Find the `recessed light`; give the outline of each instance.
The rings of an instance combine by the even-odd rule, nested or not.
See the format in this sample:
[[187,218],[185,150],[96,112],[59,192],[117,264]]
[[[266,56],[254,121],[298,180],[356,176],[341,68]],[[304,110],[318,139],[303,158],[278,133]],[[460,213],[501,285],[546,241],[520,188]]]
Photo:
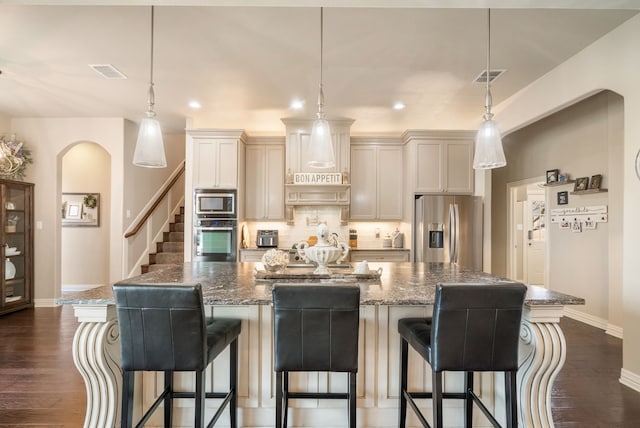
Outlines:
[[290,105],[290,108],[293,110],[302,110],[304,107],[304,101],[300,100],[293,100]]
[[398,110],[402,110],[406,107],[404,103],[400,102],[395,102],[393,106],[393,109]]
[[202,107],[200,103],[201,102],[199,102],[195,100],[191,100],[193,101],[189,101],[188,106],[193,109],[199,109]]

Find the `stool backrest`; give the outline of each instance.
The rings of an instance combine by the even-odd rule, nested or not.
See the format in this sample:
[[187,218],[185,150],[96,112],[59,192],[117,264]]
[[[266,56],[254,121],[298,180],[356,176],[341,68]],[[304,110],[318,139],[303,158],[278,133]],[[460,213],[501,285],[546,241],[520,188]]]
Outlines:
[[450,370],[455,371],[510,371],[518,369],[518,349],[523,303],[527,288],[519,283],[490,284],[437,284],[433,315],[433,324],[431,332],[431,365],[434,371]]
[[121,366],[123,370],[154,371],[192,371],[203,370],[206,366],[206,330],[201,288],[199,284],[191,286],[165,285],[138,285],[116,284],[113,288],[115,297],[119,326],[121,349]]
[[274,371],[320,371],[357,372],[358,364],[358,346],[360,289],[356,286],[328,285],[274,285],[273,290],[275,356]]

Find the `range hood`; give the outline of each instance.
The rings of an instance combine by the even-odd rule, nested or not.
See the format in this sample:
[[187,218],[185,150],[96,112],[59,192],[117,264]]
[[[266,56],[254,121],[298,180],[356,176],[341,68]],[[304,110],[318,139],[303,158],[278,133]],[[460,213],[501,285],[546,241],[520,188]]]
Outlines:
[[285,204],[289,206],[315,206],[319,205],[326,206],[348,206],[350,202],[350,184],[285,184]]

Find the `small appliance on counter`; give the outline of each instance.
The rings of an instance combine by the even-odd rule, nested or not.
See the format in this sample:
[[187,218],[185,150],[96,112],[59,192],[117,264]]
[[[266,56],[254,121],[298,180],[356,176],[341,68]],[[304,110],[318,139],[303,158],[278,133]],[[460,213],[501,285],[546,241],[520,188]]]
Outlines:
[[256,244],[258,248],[274,248],[278,246],[278,230],[258,230],[257,235]]

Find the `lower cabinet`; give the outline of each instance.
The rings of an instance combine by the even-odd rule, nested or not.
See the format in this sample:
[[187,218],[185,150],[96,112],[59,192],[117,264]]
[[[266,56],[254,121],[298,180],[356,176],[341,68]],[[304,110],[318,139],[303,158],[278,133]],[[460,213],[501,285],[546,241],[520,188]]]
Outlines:
[[265,249],[240,249],[240,262],[261,262],[263,256],[267,250]]
[[350,250],[350,258],[351,262],[359,262],[365,260],[369,262],[409,262],[410,254],[409,249],[401,250]]

